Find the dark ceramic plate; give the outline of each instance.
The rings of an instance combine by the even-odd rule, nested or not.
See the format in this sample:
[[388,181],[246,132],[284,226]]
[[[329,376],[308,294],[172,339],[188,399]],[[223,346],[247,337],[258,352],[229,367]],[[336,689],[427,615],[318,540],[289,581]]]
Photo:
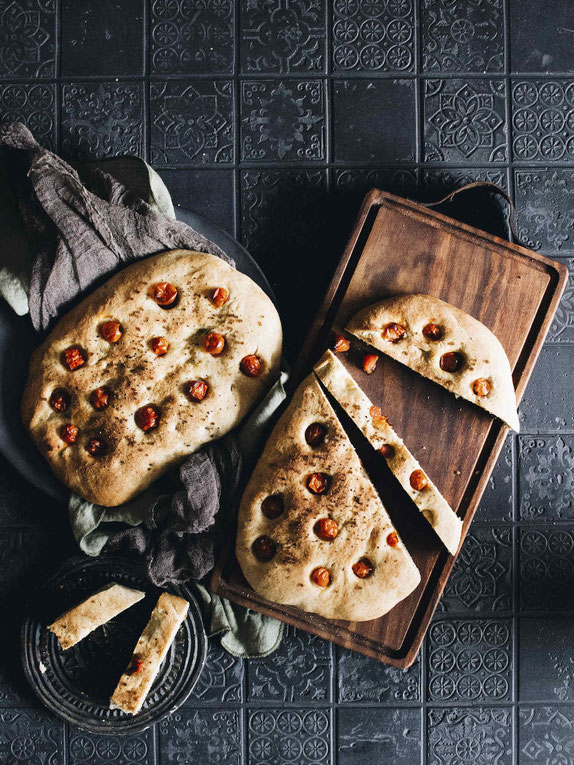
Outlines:
[[[38,338],[27,316],[18,317],[4,301],[0,301],[0,451],[28,482],[57,500],[66,502],[69,492],[54,477],[47,464],[35,447],[21,423],[19,414],[21,397],[28,373],[29,357],[38,343]],[[177,218],[184,221],[218,245],[235,260],[237,269],[250,277],[274,300],[271,288],[257,264],[244,248],[232,237],[216,225],[205,218],[181,207],[176,207]]]
[[[207,641],[198,604],[191,590],[184,586],[169,586],[169,591],[190,601],[189,613],[179,630],[141,711],[134,716],[108,708],[109,699],[129,661],[138,638],[145,625],[161,591],[150,585],[142,568],[125,558],[107,557],[94,559],[74,558],[66,562],[37,592],[28,607],[21,634],[24,670],[31,687],[47,708],[71,724],[90,732],[100,734],[126,734],[144,730],[178,708],[187,698],[197,683],[205,662]],[[63,612],[84,599],[104,585],[112,581],[147,592],[144,599],[92,633],[79,643],[66,651],[62,650],[56,637],[45,627]]]

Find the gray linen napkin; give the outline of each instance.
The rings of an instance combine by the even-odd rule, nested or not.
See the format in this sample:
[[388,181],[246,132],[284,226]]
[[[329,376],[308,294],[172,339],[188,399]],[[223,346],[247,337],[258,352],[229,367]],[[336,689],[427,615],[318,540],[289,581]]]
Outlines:
[[[128,177],[128,157],[120,169],[114,165],[116,179],[99,167],[82,167],[79,173],[54,154],[40,147],[23,124],[0,125],[1,186],[6,192],[0,198],[9,199],[0,217],[1,231],[8,245],[0,251],[0,291],[20,314],[26,313],[26,292],[34,328],[44,330],[81,295],[126,262],[160,251],[179,247],[209,252],[232,262],[216,245],[185,224],[172,219],[173,207],[160,178],[146,165],[142,185],[148,189],[146,202],[125,187],[117,178]],[[151,579],[159,584],[203,576],[213,565],[214,519],[221,505],[229,507],[240,477],[241,450],[234,434],[190,456],[180,470],[180,483],[169,477],[163,481],[163,493],[154,489],[122,507],[105,510],[72,495],[69,506],[72,528],[81,548],[89,554],[125,547],[143,556]],[[225,633],[223,641],[246,655],[266,655],[278,645],[283,629],[273,620],[254,613],[242,614],[240,609],[214,597],[211,603],[212,631]],[[257,429],[261,429],[285,395],[280,381],[261,408],[251,419],[250,441]]]

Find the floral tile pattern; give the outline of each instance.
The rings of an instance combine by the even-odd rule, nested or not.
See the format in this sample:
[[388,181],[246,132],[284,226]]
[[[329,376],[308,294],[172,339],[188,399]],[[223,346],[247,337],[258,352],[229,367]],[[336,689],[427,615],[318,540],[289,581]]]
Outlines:
[[367,162],[378,164],[384,157],[393,162],[413,162],[416,154],[415,127],[415,91],[413,79],[381,79],[373,80],[357,79],[335,80],[333,84],[334,152],[336,162]]
[[247,676],[248,680],[248,698],[252,701],[270,700],[286,702],[329,702],[331,693],[330,687],[331,646],[321,639],[289,626],[278,650],[266,658],[251,660],[248,664]]
[[151,136],[151,160],[155,165],[176,164],[230,163],[233,159],[233,129],[232,122],[233,82],[225,80],[208,81],[197,80],[189,81],[153,82],[150,88]]
[[241,148],[243,160],[259,162],[273,160],[319,161],[325,158],[325,112],[324,83],[319,80],[307,80],[265,81],[243,81],[241,95]]
[[572,562],[572,552],[574,548],[574,534],[571,528],[562,527],[558,528],[522,527],[520,531],[519,558],[520,562],[519,575],[520,608],[526,611],[559,611],[574,610],[574,566]]
[[527,437],[522,435],[519,440],[519,509],[520,517],[526,520],[559,520],[574,519],[574,436]]
[[124,765],[138,765],[149,761],[152,755],[153,747],[152,732],[149,730],[136,736],[97,736],[93,734],[88,734],[74,729],[70,731],[68,744],[69,750],[69,765],[101,765],[112,762]]
[[512,584],[511,577],[513,538],[512,529],[508,527],[474,527],[468,534],[442,597],[438,610],[447,614],[510,611],[512,607]]
[[553,707],[549,706],[537,708],[522,707],[519,712],[519,750],[522,760],[525,764],[534,763],[541,765],[552,765],[552,763],[568,762],[574,752],[574,709],[570,707]]
[[0,761],[7,764],[24,762],[28,765],[61,765],[63,761],[61,754],[64,745],[63,736],[63,723],[55,718],[32,710],[19,710],[15,709],[5,710],[0,709]]
[[512,640],[511,621],[501,620],[434,621],[427,636],[428,650],[428,681],[427,696],[430,701],[501,701],[510,699],[512,686],[511,672]]
[[102,158],[106,156],[130,153],[143,154],[143,97],[141,84],[131,83],[74,83],[64,85],[62,91],[62,153],[70,159]]
[[367,762],[376,763],[393,763],[393,765],[411,765],[420,761],[421,717],[419,709],[338,709],[338,727],[337,752],[339,765],[363,765]]
[[512,765],[512,710],[508,708],[496,708],[474,707],[466,708],[430,709],[427,713],[428,747],[428,765],[459,765],[466,762],[484,765]]
[[272,72],[287,73],[303,72],[301,73],[323,72],[326,65],[326,37],[325,33],[326,15],[325,0],[245,0],[241,0],[241,61],[242,71],[246,73]]
[[0,121],[5,122],[23,122],[34,134],[39,143],[49,149],[54,149],[56,141],[55,135],[56,129],[56,107],[55,86],[50,84],[0,84]]
[[425,147],[424,152],[425,161],[436,162],[448,161],[478,164],[503,162],[507,161],[505,111],[506,83],[499,79],[445,80],[424,80]]
[[158,726],[160,759],[162,765],[178,765],[189,761],[192,752],[194,762],[218,765],[240,765],[242,747],[239,718],[240,714],[239,710],[196,709],[192,710],[180,710],[161,721]]
[[56,0],[1,0],[0,5],[0,79],[17,78],[46,78],[53,77],[55,73],[56,25]]
[[566,264],[569,270],[569,278],[559,306],[549,331],[547,342],[554,343],[570,343],[574,342],[574,258],[568,258],[561,261]]
[[286,710],[266,708],[259,710],[249,710],[247,732],[249,765],[285,765],[290,762],[299,765],[322,765],[330,762],[330,736],[331,720],[329,711],[316,708],[308,710]]
[[502,0],[466,0],[455,2],[451,0],[422,0],[423,56],[423,70],[429,72],[449,72],[453,71],[484,72],[502,71],[504,64],[504,17]]
[[544,161],[549,162],[563,161],[574,157],[574,84],[569,80],[521,80],[512,82],[512,136],[513,158],[518,162]]
[[217,640],[209,641],[207,661],[197,684],[187,702],[187,706],[194,706],[200,703],[214,703],[221,704],[229,702],[239,702],[243,700],[243,688],[242,684],[244,672],[243,661],[232,656],[220,647]]
[[421,663],[419,659],[409,668],[404,671],[381,663],[352,651],[337,647],[338,702],[342,704],[362,703],[393,705],[421,701]]
[[408,72],[413,70],[415,61],[414,44],[414,0],[368,0],[362,3],[355,0],[335,0],[333,8],[333,70],[338,71],[354,71],[373,72],[377,71],[400,72]]
[[517,208],[517,230],[520,241],[532,248],[554,253],[567,252],[574,249],[574,209],[572,202],[574,195],[574,171],[569,169],[546,169],[514,170],[514,177]]
[[234,21],[234,0],[153,0],[151,7],[151,66],[153,74],[162,75],[217,73],[232,73],[234,57],[233,51]]

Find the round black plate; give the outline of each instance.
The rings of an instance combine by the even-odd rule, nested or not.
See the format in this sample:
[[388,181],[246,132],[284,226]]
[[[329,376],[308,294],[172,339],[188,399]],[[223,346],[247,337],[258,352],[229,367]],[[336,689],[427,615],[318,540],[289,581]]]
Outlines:
[[[30,355],[39,342],[28,316],[18,317],[4,300],[0,300],[0,451],[28,482],[57,500],[67,502],[69,491],[55,479],[48,465],[35,447],[20,420],[20,402],[27,377]],[[235,260],[237,269],[251,278],[274,300],[271,287],[257,264],[249,254],[237,241],[218,226],[202,216],[180,207],[176,207],[176,216],[218,245]]]
[[[101,734],[126,734],[144,730],[178,708],[190,694],[198,680],[205,662],[207,641],[198,604],[191,590],[184,586],[169,586],[169,591],[190,601],[189,615],[182,624],[140,712],[134,716],[109,708],[109,699],[129,661],[138,638],[145,625],[161,591],[150,585],[142,568],[132,561],[114,556],[94,559],[74,558],[68,561],[41,587],[30,604],[21,631],[24,670],[30,685],[47,708],[68,722],[89,732]],[[144,599],[92,633],[67,651],[62,650],[56,637],[45,628],[63,612],[109,582],[115,582],[147,592]]]

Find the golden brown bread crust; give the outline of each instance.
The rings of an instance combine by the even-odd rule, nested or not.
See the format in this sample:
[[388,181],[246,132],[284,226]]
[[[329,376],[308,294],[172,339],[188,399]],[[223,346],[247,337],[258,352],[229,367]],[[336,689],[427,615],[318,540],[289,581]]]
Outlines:
[[[61,319],[41,346],[32,355],[29,377],[22,401],[22,419],[58,479],[87,500],[106,506],[115,506],[129,500],[203,444],[220,437],[236,426],[279,374],[282,334],[278,312],[263,291],[250,279],[213,255],[177,250],[141,260],[118,273]],[[173,308],[163,309],[147,294],[150,286],[166,280],[179,288],[179,297]],[[162,409],[158,428],[145,432],[137,426],[133,416],[138,408],[153,403]],[[67,347],[79,345],[87,352],[87,363],[71,373],[62,363],[61,354]],[[203,337],[212,329],[226,336],[225,351],[219,356],[213,356],[202,349]],[[207,380],[209,393],[201,402],[190,401],[183,389],[187,380]],[[261,376],[252,378],[239,371],[242,357],[256,353],[264,362]],[[49,404],[50,394],[61,386],[71,395],[71,404],[65,413],[55,412]],[[109,343],[100,334],[100,325],[106,320],[118,320],[124,332],[119,342]],[[103,385],[113,391],[108,407],[97,411],[90,402],[90,392]],[[110,448],[105,456],[92,457],[85,448],[91,437],[103,438]],[[66,444],[58,432],[68,422],[80,428],[76,444]],[[171,344],[165,356],[157,356],[150,348],[151,338],[165,336]],[[229,290],[229,300],[218,309],[209,298],[217,286]]]
[[385,445],[391,446],[393,451],[385,460],[405,491],[417,506],[452,555],[457,553],[460,542],[462,523],[424,470],[429,484],[420,492],[411,487],[410,477],[414,471],[420,470],[421,466],[385,418],[374,418],[371,412],[372,403],[343,365],[329,349],[313,369],[329,392],[345,410],[374,448],[378,450]]
[[[517,432],[519,428],[515,394],[510,365],[501,343],[486,326],[465,312],[433,296],[421,294],[411,294],[389,298],[366,307],[353,316],[345,329],[365,342],[446,388],[455,394],[473,403],[500,418]],[[453,373],[441,369],[439,357],[448,352],[461,352],[465,358],[464,366],[458,371]],[[390,323],[399,324],[408,331],[399,342],[391,342],[381,337],[381,331]],[[444,331],[441,340],[428,340],[421,331],[428,323],[436,323]],[[475,395],[472,385],[476,379],[486,379],[492,388],[486,396]]]
[[[236,554],[246,579],[257,592],[273,601],[295,606],[327,617],[356,621],[375,619],[385,613],[414,590],[420,579],[419,572],[401,541],[395,546],[388,545],[387,537],[394,529],[378,495],[315,376],[311,374],[297,389],[289,406],[275,426],[243,495],[239,512]],[[252,544],[260,535],[269,535],[277,545],[277,552],[270,562],[260,562],[253,553]],[[328,517],[338,522],[339,534],[333,541],[322,541],[313,531],[317,520]],[[325,472],[331,477],[330,487],[325,494],[313,495],[306,486],[306,478],[313,472]],[[285,508],[282,515],[273,520],[262,514],[261,504],[268,495],[282,494]],[[305,439],[306,427],[317,422],[327,427],[323,443],[312,448]],[[372,575],[366,579],[357,578],[351,567],[364,556],[375,566]],[[322,588],[310,581],[311,572],[318,567],[327,567],[331,577],[330,586]]]

